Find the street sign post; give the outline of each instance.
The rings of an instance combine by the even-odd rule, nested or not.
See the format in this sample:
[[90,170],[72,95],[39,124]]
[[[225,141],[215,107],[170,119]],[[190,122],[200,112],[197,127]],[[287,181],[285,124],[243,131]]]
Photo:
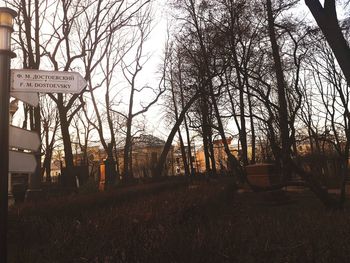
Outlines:
[[33,151],[35,152],[39,150],[40,143],[40,139],[38,133],[31,131],[19,128],[20,127],[10,126],[9,131],[9,146],[10,148],[14,148]]
[[36,168],[37,164],[34,154],[10,150],[9,153],[9,172],[22,173],[34,173],[34,172]]
[[11,50],[11,34],[13,31],[14,18],[18,15],[15,11],[6,7],[0,7],[0,157],[1,155],[0,162],[0,262],[7,262],[7,238],[8,194],[8,182],[9,154],[8,150],[9,146],[9,105],[10,97],[9,99],[10,76],[10,66],[11,58],[17,56]]
[[11,91],[31,92],[54,93],[80,93],[86,85],[86,81],[80,74],[76,72],[56,71],[49,71],[29,69],[11,69],[11,85],[10,87]]

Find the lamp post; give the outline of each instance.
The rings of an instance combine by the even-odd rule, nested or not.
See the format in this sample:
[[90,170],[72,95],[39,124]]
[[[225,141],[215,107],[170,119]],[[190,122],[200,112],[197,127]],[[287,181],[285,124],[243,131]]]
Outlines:
[[14,10],[4,7],[0,7],[0,157],[0,213],[0,262],[7,262],[7,226],[8,204],[8,179],[9,157],[9,105],[10,75],[10,59],[16,56],[11,50],[11,34],[13,31],[13,27],[14,19],[17,14]]

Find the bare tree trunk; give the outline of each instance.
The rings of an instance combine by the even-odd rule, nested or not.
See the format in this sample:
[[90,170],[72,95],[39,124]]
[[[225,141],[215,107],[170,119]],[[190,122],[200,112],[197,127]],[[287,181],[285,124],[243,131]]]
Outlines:
[[[130,87],[128,112],[126,118],[126,135],[123,160],[124,164],[124,169],[123,173],[126,180],[127,179],[133,176],[131,171],[132,167],[132,155],[131,151],[132,145],[132,129],[133,121],[135,117],[144,113],[147,112],[150,107],[156,103],[165,90],[161,86],[165,73],[163,71],[163,75],[159,84],[157,92],[153,90],[155,97],[149,102],[144,105],[141,104],[141,110],[134,112],[134,98],[136,92],[140,93],[143,89],[148,89],[151,87],[145,86],[139,89],[138,89],[136,85],[136,79],[143,66],[142,61],[144,55],[143,50],[144,44],[147,39],[150,32],[151,14],[151,10],[147,9],[140,17],[137,28],[139,32],[137,37],[139,37],[136,49],[136,52],[134,60],[132,63],[125,64],[122,58],[123,67],[122,70],[124,76]],[[164,63],[166,62],[166,57]]]
[[[245,111],[244,90],[244,86],[240,71],[240,68],[236,51],[235,42],[232,38],[232,50],[233,55],[234,65],[236,72],[236,77],[238,82],[239,96],[240,121],[239,137],[240,139],[242,149],[242,153],[241,158],[243,165],[247,165],[248,163],[247,134],[246,130]],[[231,37],[233,38],[234,36]]]
[[52,179],[51,181],[51,164],[52,154],[48,153],[47,154],[46,156],[45,154],[45,159],[43,163],[43,166],[45,170],[46,176],[46,181],[51,183]]
[[228,160],[231,166],[235,171],[236,175],[242,178],[241,176],[244,176],[244,172],[241,166],[236,158],[232,154],[228,146],[223,124],[221,118],[219,109],[217,104],[216,95],[215,96],[212,80],[212,76],[210,68],[209,57],[206,47],[204,42],[202,29],[199,24],[197,19],[198,19],[197,15],[195,2],[193,0],[189,0],[189,7],[193,22],[194,27],[195,27],[201,53],[202,63],[201,66],[204,70],[203,78],[204,82],[203,83],[209,90],[207,91],[211,101],[214,111],[215,116],[217,120],[217,128],[221,137],[224,147],[225,152],[228,158]]
[[248,97],[247,95],[248,100],[249,110],[250,119],[251,135],[251,152],[252,150],[251,157],[251,163],[254,164],[256,163],[256,146],[255,129],[253,113],[252,105],[251,96],[250,92],[248,90]]
[[116,160],[116,164],[117,180],[119,181],[121,173],[120,170],[119,158],[119,154],[116,147],[116,144],[114,144],[114,153]]
[[278,110],[279,116],[280,137],[281,141],[281,166],[283,175],[283,179],[287,180],[290,174],[288,167],[288,160],[290,156],[290,148],[289,127],[288,122],[289,118],[286,98],[285,83],[281,59],[279,52],[279,47],[277,43],[275,32],[274,22],[274,18],[272,8],[271,0],[267,0],[266,3],[267,11],[268,31],[270,39],[272,49],[272,53],[274,61],[274,67],[276,75],[277,83],[277,89],[279,106]]
[[184,166],[185,176],[189,176],[190,174],[189,167],[188,165],[186,152],[183,140],[180,129],[178,129],[178,133],[180,144],[181,153],[182,157],[183,164]]
[[[45,172],[46,174],[46,180],[49,182],[51,182],[51,164],[53,149],[54,149],[55,137],[58,126],[57,122],[56,121],[54,129],[52,132],[51,142],[49,139],[50,134],[49,129],[49,127],[47,123],[44,123],[45,143],[45,157],[43,163],[43,173]],[[43,174],[42,175],[41,177],[43,177]]]
[[[190,175],[193,176],[195,175],[195,169],[193,165],[192,154],[192,149],[190,136],[189,132],[189,128],[187,122],[186,115],[184,118],[185,129],[186,133],[187,145],[188,157],[188,161],[190,168]],[[196,154],[195,152],[194,154]]]
[[[191,141],[189,131],[189,129],[186,116],[184,116],[184,123],[186,135],[187,143],[188,158],[188,162],[190,167],[190,174],[192,177],[195,173],[195,171],[193,166],[192,157],[192,152]],[[184,103],[183,94],[181,90],[181,93],[182,107],[184,107]]]
[[[186,135],[187,142],[188,162],[190,169],[190,175],[194,175],[194,169],[192,159],[192,155],[191,142],[190,138],[189,129],[186,116],[185,114],[184,119],[184,124]],[[179,87],[180,93],[181,105],[182,109],[185,105],[184,101],[183,85],[182,78],[181,63],[181,59],[179,55],[178,57],[178,64],[177,62],[178,67],[178,71]]]
[[129,176],[130,174],[132,178],[133,176],[133,154],[132,156],[133,146],[134,146],[132,142],[130,148],[130,152],[129,167]]
[[203,98],[202,99],[200,103],[201,103],[202,124],[202,131],[203,147],[205,162],[206,173],[210,174],[211,170],[210,160],[209,145],[209,133],[208,128],[209,130],[208,117],[208,107],[206,102],[204,101],[207,99]]
[[161,154],[156,165],[154,170],[152,171],[153,177],[157,177],[161,175],[164,168],[167,155],[171,147],[171,144],[176,133],[184,118],[186,113],[195,101],[200,97],[200,93],[196,93],[186,104],[185,107],[183,107],[181,112],[168,137]]
[[238,161],[232,154],[228,146],[228,145],[221,118],[219,110],[217,105],[216,100],[212,86],[210,84],[210,91],[215,114],[216,114],[216,118],[218,123],[218,130],[222,140],[224,146],[224,150],[228,158],[228,160],[232,169],[234,169],[234,170],[236,174],[235,175],[242,180],[245,180],[242,178],[246,175],[245,174],[241,166]]
[[[189,176],[189,168],[188,166],[186,152],[182,136],[180,126],[181,128],[181,124],[178,129],[178,134],[180,143],[180,147],[183,165],[184,167],[185,176]],[[170,83],[171,88],[172,100],[174,109],[175,121],[179,120],[178,119],[178,109],[175,92],[174,88],[174,84],[173,73],[171,69],[170,75],[170,79],[171,85]],[[180,89],[182,88],[181,86]]]
[[211,176],[215,176],[217,175],[216,162],[214,148],[212,132],[212,128],[210,126],[209,131],[208,143],[209,145],[209,153],[211,165],[211,171],[209,175]]
[[125,142],[123,159],[124,165],[124,169],[123,174],[125,179],[127,179],[132,176],[130,173],[130,165],[132,141],[131,129],[132,127],[132,121],[133,115],[132,117],[133,102],[134,88],[136,87],[132,87],[130,92],[129,103],[129,108],[127,120],[126,129],[127,129],[126,134]]
[[[71,185],[75,185],[75,179],[73,174],[74,164],[72,145],[69,128],[70,126],[71,118],[68,118],[67,113],[67,106],[64,106],[63,99],[63,95],[59,93],[56,102],[59,115],[61,132],[63,142],[64,152],[64,158],[65,162],[67,183],[71,186]],[[77,108],[76,111],[78,110]]]
[[348,44],[344,37],[341,29],[338,22],[335,3],[335,0],[325,0],[323,8],[319,0],[305,0],[305,2],[323,33],[333,52],[339,64],[346,79],[348,84],[350,84],[350,52]]
[[52,155],[50,154],[49,143],[49,132],[48,125],[44,125],[45,141],[45,148],[46,146],[45,153],[45,157],[43,163],[43,167],[41,176],[43,179],[43,177],[46,172],[46,180],[47,182],[51,182],[51,159]]

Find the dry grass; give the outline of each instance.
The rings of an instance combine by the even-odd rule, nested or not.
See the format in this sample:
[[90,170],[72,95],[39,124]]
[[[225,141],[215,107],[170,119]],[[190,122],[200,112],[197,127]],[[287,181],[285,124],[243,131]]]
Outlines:
[[250,193],[236,194],[229,179],[208,182],[198,181],[187,184],[178,184],[174,187],[155,188],[142,194],[130,193],[125,189],[125,197],[121,198],[120,189],[103,194],[96,194],[76,197],[63,203],[53,202],[51,207],[40,205],[22,208],[18,215],[15,210],[10,213],[9,262],[158,262],[347,262],[350,255],[350,214],[348,210],[341,212],[330,212],[325,210],[320,203],[311,196],[296,194],[291,197],[295,201],[287,205],[271,206],[261,200],[261,195]]

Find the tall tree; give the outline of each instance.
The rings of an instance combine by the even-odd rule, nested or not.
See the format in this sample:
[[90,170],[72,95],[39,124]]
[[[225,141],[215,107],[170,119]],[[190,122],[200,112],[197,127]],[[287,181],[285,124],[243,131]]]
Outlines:
[[[8,3],[17,10],[19,15],[18,15],[16,20],[18,25],[18,36],[15,40],[22,53],[21,55],[22,63],[24,69],[39,69],[43,55],[40,47],[41,43],[40,26],[43,22],[45,13],[45,8],[48,4],[47,1],[39,0],[29,1],[20,0]],[[28,197],[32,199],[31,194],[32,192],[35,199],[35,191],[40,189],[41,173],[41,155],[39,150],[35,157],[38,165],[34,173],[29,176],[29,188]],[[41,133],[41,121],[40,106],[34,107],[27,105],[26,108],[25,114],[29,114],[29,119],[30,129],[36,132],[40,135]]]
[[[129,87],[128,108],[126,116],[126,134],[123,158],[123,175],[125,180],[133,177],[131,170],[132,166],[131,164],[132,160],[132,134],[133,122],[135,118],[147,112],[158,100],[165,90],[162,84],[164,76],[163,74],[157,88],[153,88],[147,85],[144,85],[139,89],[137,79],[147,60],[144,59],[144,45],[149,36],[151,27],[151,11],[150,9],[137,19],[135,35],[137,35],[135,45],[136,48],[134,58],[127,62],[124,57],[122,60],[122,71],[125,79]],[[142,100],[139,104],[139,109],[135,111],[136,95],[145,94],[146,91],[154,96],[149,101]]]
[[59,128],[59,119],[57,109],[54,108],[52,104],[53,104],[52,100],[48,96],[42,95],[44,96],[40,96],[40,100],[41,108],[40,106],[41,114],[41,120],[43,129],[43,133],[41,137],[44,142],[42,146],[44,154],[43,167],[42,166],[41,177],[46,175],[46,181],[51,183],[51,165],[53,153],[57,139],[57,131]]
[[269,35],[271,43],[273,59],[277,82],[277,89],[279,106],[278,110],[279,114],[279,119],[280,129],[281,137],[280,135],[281,143],[281,165],[283,174],[285,179],[287,179],[289,169],[287,165],[290,154],[290,148],[291,146],[289,134],[289,126],[288,124],[289,116],[286,95],[286,84],[283,71],[280,54],[275,32],[275,18],[273,12],[271,0],[267,0],[266,3],[267,12],[268,30]]

